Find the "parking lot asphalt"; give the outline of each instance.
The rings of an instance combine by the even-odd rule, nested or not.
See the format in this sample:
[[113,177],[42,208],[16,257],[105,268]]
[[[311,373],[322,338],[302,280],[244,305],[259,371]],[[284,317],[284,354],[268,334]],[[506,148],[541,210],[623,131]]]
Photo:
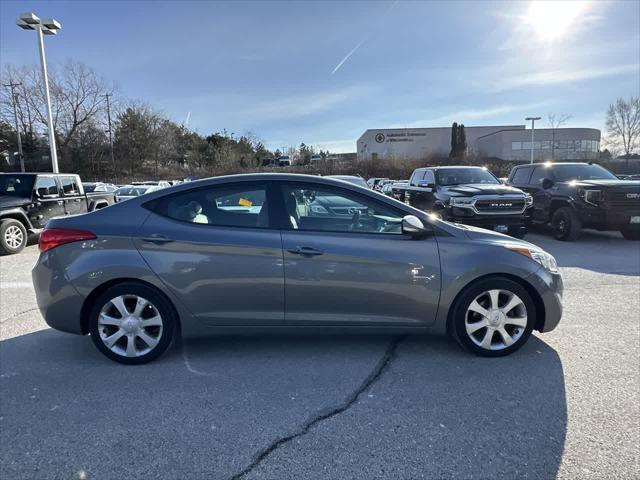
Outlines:
[[89,339],[49,330],[37,310],[29,273],[37,258],[37,247],[31,246],[19,255],[0,258],[0,479],[80,478],[266,479],[363,478],[638,478],[640,454],[640,243],[623,240],[619,235],[586,231],[578,242],[562,244],[539,232],[526,237],[556,256],[565,278],[565,315],[558,328],[549,334],[535,334],[521,350],[506,358],[489,359],[470,356],[448,339],[435,337],[343,336],[223,337],[180,344],[156,362],[136,368],[112,363],[96,351]]

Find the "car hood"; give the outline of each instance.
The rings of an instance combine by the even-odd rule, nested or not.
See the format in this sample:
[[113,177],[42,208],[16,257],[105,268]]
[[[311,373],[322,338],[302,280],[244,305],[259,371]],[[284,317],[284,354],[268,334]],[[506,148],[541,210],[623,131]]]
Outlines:
[[0,195],[0,209],[17,207],[26,205],[32,202],[27,198],[21,197],[2,195]]
[[628,191],[630,186],[632,191],[640,188],[640,181],[632,180],[596,179],[598,180],[577,180],[566,182],[568,185],[573,186],[587,188],[597,187],[608,190],[620,188]]
[[443,186],[438,189],[442,192],[454,196],[468,197],[478,195],[496,195],[519,194],[523,194],[522,190],[509,186],[501,184],[469,184],[467,185]]
[[517,239],[501,233],[477,227],[466,225],[455,225],[464,229],[466,235],[470,240],[479,241],[490,243],[495,243],[513,245],[519,245],[524,247],[540,249],[540,247],[520,239]]

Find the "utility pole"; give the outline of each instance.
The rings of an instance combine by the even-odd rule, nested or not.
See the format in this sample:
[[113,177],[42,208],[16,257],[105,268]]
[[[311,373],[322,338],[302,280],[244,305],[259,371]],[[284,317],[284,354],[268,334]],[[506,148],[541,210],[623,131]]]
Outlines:
[[11,83],[3,85],[11,89],[11,94],[14,114],[15,126],[17,138],[18,153],[19,157],[20,165],[21,172],[25,172],[23,153],[22,146],[20,130],[18,120],[17,110],[17,106],[18,96],[14,89],[18,86],[23,85],[20,83],[15,83],[11,81],[9,82]]
[[113,94],[105,94],[107,111],[108,125],[108,129],[110,148],[110,154],[116,182],[117,182],[117,173],[114,156],[114,150],[112,136],[112,129],[110,111],[110,103],[109,98]]

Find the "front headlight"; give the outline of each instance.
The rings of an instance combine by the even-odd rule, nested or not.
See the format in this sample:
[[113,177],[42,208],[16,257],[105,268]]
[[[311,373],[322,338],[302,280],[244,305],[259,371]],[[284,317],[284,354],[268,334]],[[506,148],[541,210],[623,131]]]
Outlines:
[[469,207],[473,205],[474,201],[474,200],[470,198],[460,197],[451,197],[450,200],[450,204],[451,206],[460,207]]
[[602,191],[598,190],[589,189],[585,190],[581,189],[578,192],[578,196],[587,203],[595,206],[599,205],[602,200]]
[[525,197],[525,204],[527,207],[532,205],[533,203],[533,198],[530,194],[526,194]]
[[555,258],[550,254],[540,249],[536,249],[518,245],[512,245],[505,247],[512,251],[527,257],[543,266],[547,271],[554,273],[558,273],[558,267]]

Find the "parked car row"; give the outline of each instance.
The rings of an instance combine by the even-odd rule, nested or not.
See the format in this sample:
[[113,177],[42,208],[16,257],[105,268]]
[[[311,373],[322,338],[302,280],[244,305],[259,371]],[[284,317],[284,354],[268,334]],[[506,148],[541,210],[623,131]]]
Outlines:
[[498,179],[485,168],[465,166],[429,167],[416,169],[408,182],[396,182],[384,184],[385,179],[370,179],[369,185],[383,185],[382,192],[419,209],[437,214],[444,220],[491,229],[519,238],[525,235],[528,227],[535,224],[549,225],[555,238],[564,241],[572,241],[577,239],[582,228],[592,228],[605,231],[620,231],[624,238],[631,240],[640,240],[640,181],[631,179],[622,180],[604,168],[595,164],[574,162],[552,163],[548,162],[515,166],[507,179]]
[[0,178],[0,254],[14,254],[19,252],[26,246],[29,234],[39,233],[48,221],[53,218],[90,212],[112,205],[115,201],[115,196],[112,191],[94,188],[86,191],[78,175],[45,173],[1,173]]
[[116,185],[104,182],[81,182],[79,175],[69,174],[37,173],[1,173],[0,178],[0,254],[12,254],[20,252],[26,245],[30,234],[38,234],[50,219],[58,217],[81,214],[104,208],[110,205],[183,182],[177,181],[150,181],[134,182],[130,185]]

